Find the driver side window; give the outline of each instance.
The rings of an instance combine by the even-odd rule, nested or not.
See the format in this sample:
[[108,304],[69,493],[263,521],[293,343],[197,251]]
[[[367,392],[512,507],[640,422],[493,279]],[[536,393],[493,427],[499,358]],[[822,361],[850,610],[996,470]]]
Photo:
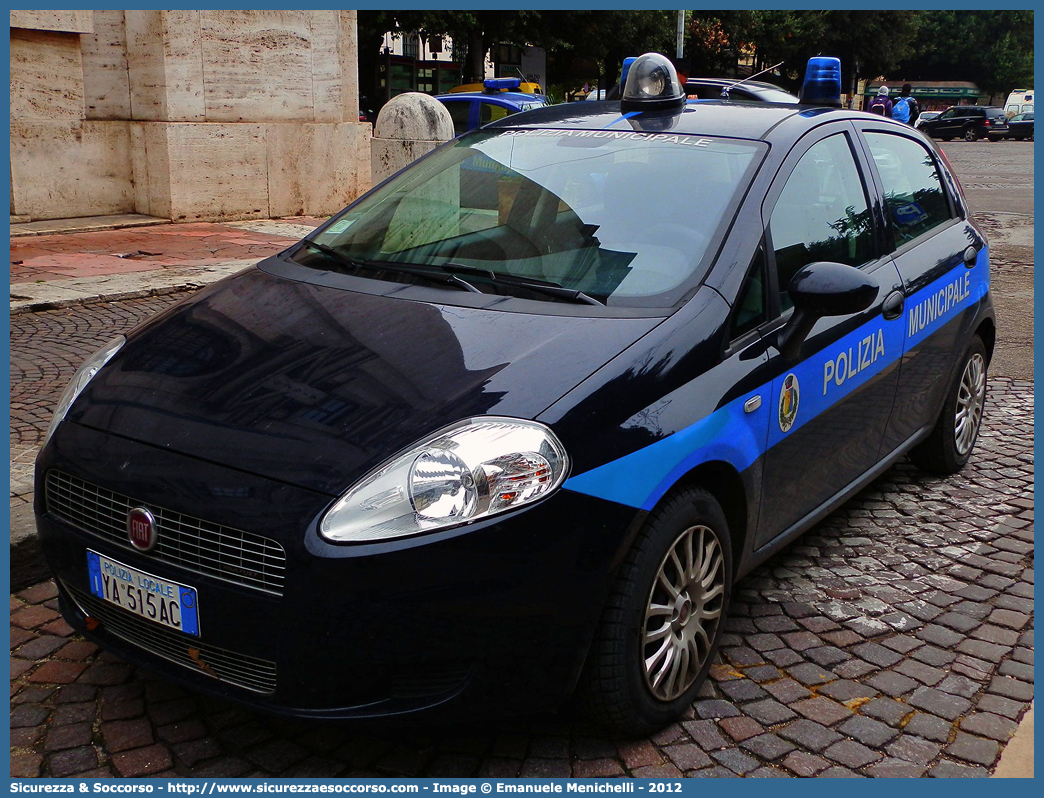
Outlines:
[[829,261],[859,266],[870,260],[873,254],[872,223],[864,188],[846,137],[841,132],[819,141],[806,151],[789,177],[773,209],[769,225],[780,296],[780,311],[784,312],[793,306],[787,287],[794,275],[807,264],[817,261]]

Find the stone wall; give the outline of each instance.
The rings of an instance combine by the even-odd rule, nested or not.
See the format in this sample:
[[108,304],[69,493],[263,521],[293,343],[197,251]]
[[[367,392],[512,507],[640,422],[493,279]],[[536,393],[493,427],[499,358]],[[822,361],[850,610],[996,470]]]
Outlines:
[[110,11],[87,12],[11,12],[11,143],[12,213],[38,219],[135,212],[183,221],[332,213],[370,187],[370,125],[358,122],[356,11]]

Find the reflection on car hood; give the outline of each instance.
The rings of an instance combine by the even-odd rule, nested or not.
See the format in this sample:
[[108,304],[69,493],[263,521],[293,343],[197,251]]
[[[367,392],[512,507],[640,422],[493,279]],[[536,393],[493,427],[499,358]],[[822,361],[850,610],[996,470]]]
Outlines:
[[440,427],[469,416],[492,414],[533,418],[612,357],[653,328],[660,320],[531,315],[430,304],[306,284],[272,276],[253,269],[208,290],[131,335],[124,349],[92,381],[69,415],[71,421],[320,492],[338,494],[388,457]]

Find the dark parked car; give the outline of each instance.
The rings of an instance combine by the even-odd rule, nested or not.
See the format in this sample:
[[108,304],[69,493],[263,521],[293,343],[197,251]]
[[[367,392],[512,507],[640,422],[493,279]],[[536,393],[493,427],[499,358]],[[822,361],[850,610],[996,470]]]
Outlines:
[[975,141],[980,138],[987,138],[991,141],[996,141],[1008,136],[1008,121],[1003,109],[999,107],[969,106],[956,106],[948,109],[935,118],[921,125],[921,130],[929,136],[947,141],[960,137],[968,141]]
[[937,111],[921,111],[914,123],[913,128],[920,129],[928,122],[937,118],[941,112]]
[[108,344],[83,365],[62,397],[36,464],[35,515],[64,616],[77,631],[122,657],[197,688],[289,716],[362,719],[435,713],[472,720],[481,712],[541,711],[579,690],[594,717],[630,735],[672,722],[692,704],[721,641],[735,583],[906,456],[932,472],[954,474],[969,460],[979,432],[995,335],[987,245],[942,154],[908,125],[841,108],[838,59],[812,59],[800,106],[687,100],[665,57],[649,53],[632,64],[621,102],[573,103],[512,115],[440,147],[359,199],[304,240],[185,301]]
[[695,96],[700,99],[724,99],[723,92],[727,90],[728,98],[735,101],[784,103],[796,104],[800,99],[778,86],[767,82],[755,81],[744,81],[738,84],[735,79],[695,78],[690,77],[685,85],[686,93],[690,96]]
[[1033,112],[1028,112],[1019,114],[1010,119],[1008,123],[1009,133],[1009,137],[1019,140],[1029,139],[1033,141],[1034,135],[1034,125]]
[[[684,88],[687,96],[692,98],[716,100],[729,99],[736,101],[796,104],[800,101],[797,97],[774,84],[758,81],[744,81],[740,82],[735,79],[715,78],[693,78],[689,77]],[[605,96],[608,100],[620,100],[620,86],[618,82],[610,87]]]

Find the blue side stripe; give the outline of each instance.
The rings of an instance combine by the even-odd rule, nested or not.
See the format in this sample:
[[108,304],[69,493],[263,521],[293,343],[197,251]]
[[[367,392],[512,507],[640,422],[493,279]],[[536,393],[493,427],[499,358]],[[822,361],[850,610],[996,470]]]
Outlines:
[[750,466],[761,453],[769,416],[766,404],[752,414],[744,414],[743,404],[753,393],[725,405],[694,424],[649,446],[587,472],[570,478],[563,485],[567,489],[643,509],[650,509],[679,477],[701,462],[718,459],[733,463],[741,470]]
[[[764,385],[723,406],[693,424],[653,444],[571,478],[563,484],[566,489],[649,511],[680,477],[702,462],[725,461],[742,472],[773,446],[874,377],[963,310],[983,298],[989,289],[988,254],[984,247],[972,269],[957,268],[905,300],[903,317],[886,323],[880,315]],[[784,433],[778,421],[780,395],[785,378],[792,373],[799,382],[798,411],[791,427]],[[742,409],[745,401],[760,392],[764,398],[760,409],[748,414]]]

